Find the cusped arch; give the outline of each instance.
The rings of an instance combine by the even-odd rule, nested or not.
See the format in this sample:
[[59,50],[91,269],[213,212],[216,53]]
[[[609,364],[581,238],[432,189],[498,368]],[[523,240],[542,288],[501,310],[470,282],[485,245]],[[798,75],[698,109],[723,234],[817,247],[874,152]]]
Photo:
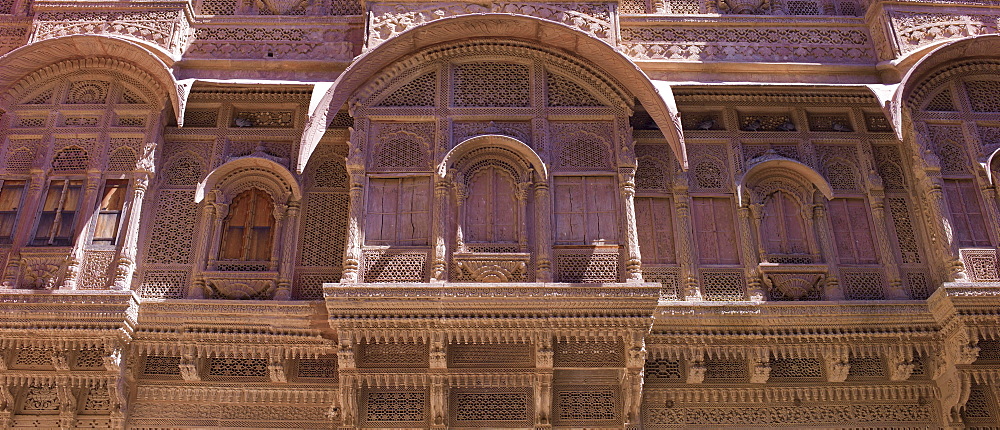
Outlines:
[[88,35],[75,35],[44,40],[18,48],[0,57],[0,108],[5,108],[15,101],[18,95],[28,92],[55,76],[81,69],[116,70],[147,82],[161,100],[168,100],[179,120],[182,109],[181,91],[171,71],[172,58],[157,48],[131,41],[106,36]]
[[318,102],[304,129],[300,146],[299,163],[296,168],[301,172],[326,130],[329,117],[336,112],[360,89],[368,83],[372,76],[380,76],[382,71],[411,54],[436,45],[469,40],[476,37],[496,41],[501,44],[507,41],[521,41],[550,50],[567,58],[579,58],[589,65],[600,64],[601,68],[595,69],[601,76],[618,77],[628,95],[638,100],[663,132],[682,167],[686,168],[687,160],[676,106],[668,106],[673,95],[661,92],[637,65],[605,42],[566,25],[528,16],[489,13],[442,18],[407,30],[358,57],[337,79]]
[[745,201],[751,196],[750,190],[755,184],[777,176],[786,176],[788,180],[805,185],[804,181],[814,186],[825,197],[829,200],[833,199],[833,188],[821,174],[810,167],[796,160],[782,157],[774,157],[754,164],[738,181],[739,201]]
[[495,148],[505,150],[510,154],[518,157],[520,162],[534,171],[538,177],[544,180],[548,177],[548,168],[535,151],[523,142],[508,136],[490,134],[477,136],[464,140],[449,151],[438,166],[437,171],[441,177],[445,177],[451,169],[465,161],[469,161],[469,157],[488,149]]
[[290,171],[280,164],[268,159],[256,157],[243,157],[226,163],[209,173],[203,181],[198,184],[195,196],[196,202],[201,202],[209,192],[220,191],[225,201],[230,201],[238,193],[250,187],[257,187],[268,193],[276,204],[284,204],[290,201],[299,201],[302,197],[301,187]]

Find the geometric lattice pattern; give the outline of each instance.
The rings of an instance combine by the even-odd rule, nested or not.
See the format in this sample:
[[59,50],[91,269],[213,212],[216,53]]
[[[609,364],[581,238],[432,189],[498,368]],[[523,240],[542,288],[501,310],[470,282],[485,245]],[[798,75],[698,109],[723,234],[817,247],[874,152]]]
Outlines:
[[263,359],[229,358],[211,358],[208,363],[208,376],[226,378],[262,378],[268,376],[267,364],[267,360]]
[[362,368],[403,367],[428,367],[429,361],[428,344],[381,343],[358,344],[357,353],[357,367]]
[[725,271],[719,270],[704,270],[702,273],[702,280],[703,296],[705,300],[712,301],[740,301],[745,299],[745,278],[742,271],[736,270]]
[[381,250],[365,250],[363,261],[363,280],[367,283],[424,282],[426,269],[427,252],[396,252]]
[[373,155],[373,168],[380,169],[421,168],[426,168],[428,164],[425,155],[426,149],[425,145],[414,136],[408,133],[395,133],[384,138]]
[[587,283],[617,282],[619,278],[619,256],[616,252],[570,253],[560,253],[557,258],[557,276],[558,282]]
[[338,379],[338,363],[336,358],[322,358],[320,359],[302,359],[298,361],[296,376],[299,378]]
[[704,361],[705,373],[705,380],[715,382],[746,382],[748,375],[748,361],[739,359],[709,359]]
[[997,251],[994,249],[961,249],[960,252],[966,271],[971,281],[978,282],[1000,282],[1000,271],[998,271],[998,266]]
[[409,107],[434,106],[436,88],[437,74],[432,72],[416,78],[397,89],[392,93],[381,101],[377,106],[394,107]]
[[143,361],[144,363],[142,374],[148,376],[180,376],[180,371],[179,365],[180,363],[180,357],[172,356],[146,356]]
[[548,106],[602,106],[603,103],[578,84],[563,76],[550,73],[546,73],[548,94]]
[[620,412],[621,406],[620,394],[618,388],[580,387],[557,387],[553,395],[553,420],[555,425],[582,425],[611,424],[621,420]]
[[842,275],[845,295],[848,300],[884,300],[884,279],[883,274],[879,271],[870,271],[853,270],[849,271],[843,271]]
[[973,111],[978,112],[1000,112],[1000,81],[990,80],[982,80],[980,81],[966,81],[965,84],[967,94]]
[[771,371],[769,380],[792,379],[803,379],[822,378],[823,374],[821,360],[814,358],[783,358],[781,359],[772,359],[770,362]]
[[624,348],[622,342],[608,342],[555,342],[553,358],[555,367],[617,367],[622,365],[624,360]]
[[533,423],[533,402],[529,388],[519,389],[485,390],[452,390],[450,405],[452,426],[501,427],[531,427]]
[[426,420],[427,396],[425,392],[419,391],[368,391],[362,398],[363,423],[370,426],[384,427],[394,423],[422,423]]
[[852,356],[849,361],[850,367],[848,377],[849,380],[862,379],[879,379],[885,377],[885,366],[881,358],[876,356]]
[[679,360],[670,360],[661,358],[659,359],[646,359],[644,375],[647,382],[668,381],[679,381],[682,377],[682,372],[681,365]]
[[559,166],[569,168],[586,168],[607,169],[611,167],[611,154],[606,144],[590,136],[578,136],[571,140],[560,145],[559,160]]
[[144,274],[138,291],[140,296],[146,298],[154,298],[177,299],[184,298],[188,283],[188,270],[146,270]]
[[147,254],[148,262],[164,264],[188,264],[190,259],[197,207],[193,190],[161,190],[158,197],[151,235],[150,247]]
[[310,193],[303,219],[300,257],[302,266],[340,267],[343,258],[348,209],[348,197],[346,193]]
[[529,68],[525,65],[490,62],[479,62],[456,66],[454,70],[454,96],[453,105],[457,107],[528,107],[530,102],[529,75]]
[[323,283],[339,283],[341,278],[341,273],[337,272],[329,273],[297,273],[294,291],[294,298],[298,300],[319,300],[323,298]]
[[448,346],[448,366],[452,368],[513,367],[534,367],[533,347],[529,344],[523,343],[516,344],[452,344]]

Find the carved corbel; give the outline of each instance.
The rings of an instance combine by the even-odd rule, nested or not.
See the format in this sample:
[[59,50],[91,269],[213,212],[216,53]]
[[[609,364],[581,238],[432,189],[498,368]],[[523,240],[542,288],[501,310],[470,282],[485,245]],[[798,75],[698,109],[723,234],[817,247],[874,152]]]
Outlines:
[[700,384],[704,381],[705,377],[706,369],[704,362],[699,359],[699,360],[691,362],[691,363],[688,369],[686,383],[691,384]]
[[445,410],[446,394],[444,375],[431,375],[430,400],[430,404],[432,424],[432,428],[445,428],[446,425],[445,420],[446,414]]
[[906,348],[893,348],[888,351],[889,379],[893,381],[904,381],[909,379],[916,363],[912,349]]
[[201,380],[201,376],[198,368],[197,361],[192,355],[186,355],[182,356],[179,366],[182,379],[189,382],[196,382]]
[[434,333],[431,339],[430,345],[429,368],[447,368],[447,358],[443,333]]
[[766,383],[769,379],[771,371],[770,358],[770,353],[766,350],[760,350],[755,353],[751,360],[751,364],[749,381],[752,383],[762,384]]
[[279,357],[273,359],[268,363],[267,367],[269,378],[272,382],[279,383],[283,383],[287,382],[287,375],[285,370],[284,361]]
[[11,428],[12,424],[12,420],[14,415],[15,399],[11,391],[10,386],[4,384],[0,386],[0,424],[2,424],[2,428]]
[[54,368],[58,371],[69,371],[70,369],[68,357],[68,351],[64,350],[56,350],[52,352],[51,358]]
[[831,349],[826,352],[823,357],[823,361],[827,382],[844,382],[847,378],[850,370],[849,355],[847,349]]
[[71,388],[65,384],[61,384],[56,388],[59,405],[60,424],[62,429],[71,429],[75,427],[77,411],[77,398],[73,394]]
[[341,369],[352,369],[356,368],[355,355],[355,349],[353,343],[346,337],[341,338],[337,355],[338,357],[338,367]]
[[536,368],[551,369],[553,366],[553,358],[554,352],[550,339],[546,337],[544,339],[540,339],[537,344],[536,353]]

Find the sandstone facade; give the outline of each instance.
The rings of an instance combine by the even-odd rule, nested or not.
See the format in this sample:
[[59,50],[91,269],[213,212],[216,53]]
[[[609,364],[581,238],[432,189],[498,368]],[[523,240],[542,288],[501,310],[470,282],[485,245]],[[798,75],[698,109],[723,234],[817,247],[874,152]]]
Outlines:
[[1000,5],[991,0],[637,0],[548,3],[313,0],[74,1],[0,0],[0,421],[4,428],[804,428],[995,428],[1000,421],[1000,203]]

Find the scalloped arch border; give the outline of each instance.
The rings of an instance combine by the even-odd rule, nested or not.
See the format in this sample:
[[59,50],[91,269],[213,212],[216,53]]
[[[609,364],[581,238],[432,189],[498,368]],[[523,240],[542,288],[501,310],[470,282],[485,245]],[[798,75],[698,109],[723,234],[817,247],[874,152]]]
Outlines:
[[330,112],[336,112],[363,86],[374,76],[413,53],[442,44],[482,39],[490,39],[499,42],[514,40],[542,45],[569,58],[596,65],[591,67],[601,72],[599,76],[613,77],[629,84],[621,87],[641,103],[663,132],[683,169],[688,166],[679,117],[671,107],[673,98],[668,86],[663,86],[664,94],[635,63],[607,43],[566,25],[521,15],[489,13],[442,18],[407,30],[358,57],[337,79],[317,102],[303,132],[296,171],[304,171],[305,164],[325,133]]
[[58,75],[84,69],[112,69],[146,81],[157,94],[159,100],[169,102],[179,120],[184,100],[182,90],[172,73],[171,66],[173,62],[169,56],[165,57],[170,63],[143,44],[119,38],[95,35],[75,35],[43,40],[20,47],[0,57],[0,108],[6,108],[16,100],[15,96],[33,86],[38,85]]

